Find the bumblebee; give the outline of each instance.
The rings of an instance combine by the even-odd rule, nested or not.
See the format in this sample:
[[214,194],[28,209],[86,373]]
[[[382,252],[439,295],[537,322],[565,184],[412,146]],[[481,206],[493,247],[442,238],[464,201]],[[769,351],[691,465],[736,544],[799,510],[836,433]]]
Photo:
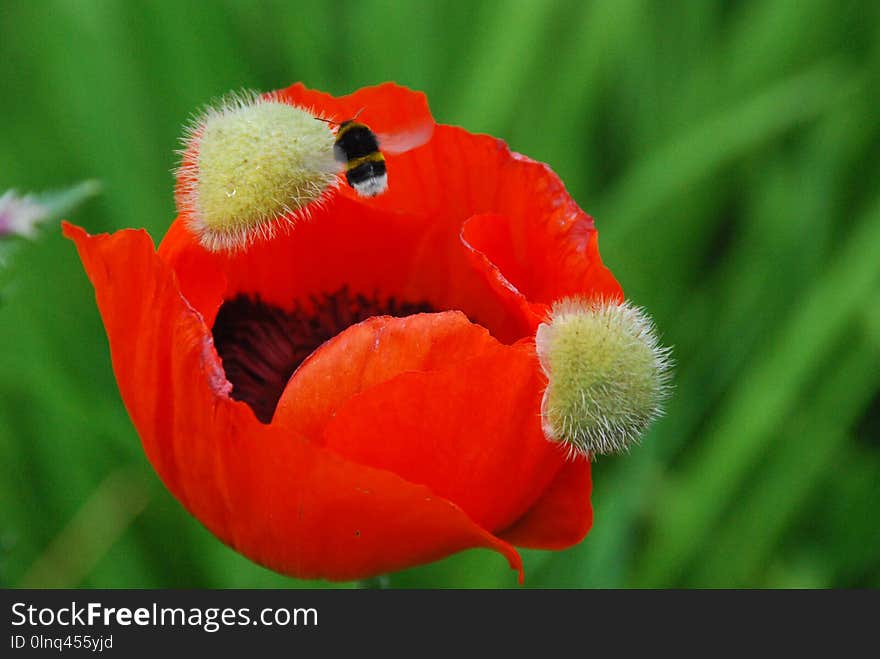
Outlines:
[[362,110],[352,118],[338,123],[330,119],[316,118],[332,126],[337,125],[334,148],[334,158],[343,165],[346,179],[349,184],[361,197],[372,197],[384,193],[388,187],[387,169],[383,151],[390,154],[400,154],[422,145],[429,140],[433,132],[433,124],[424,123],[393,134],[376,134],[366,124],[356,121]]
[[334,148],[334,154],[337,161],[344,164],[346,180],[359,195],[366,197],[373,197],[386,191],[388,186],[387,171],[384,155],[380,150],[378,137],[370,128],[353,118],[339,123]]

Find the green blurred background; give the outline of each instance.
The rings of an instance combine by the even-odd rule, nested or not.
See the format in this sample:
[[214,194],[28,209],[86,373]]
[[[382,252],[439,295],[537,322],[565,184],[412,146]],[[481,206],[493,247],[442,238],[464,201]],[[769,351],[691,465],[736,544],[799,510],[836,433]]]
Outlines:
[[[561,553],[525,552],[528,587],[877,587],[880,583],[880,31],[880,3],[830,0],[690,1],[629,0],[343,1],[0,0],[0,187],[32,192],[99,178],[105,190],[70,216],[93,232],[143,226],[160,237],[174,215],[171,171],[181,125],[195,108],[232,88],[275,89],[296,81],[337,94],[389,79],[426,91],[437,120],[505,138],[514,149],[551,164],[583,208],[597,219],[603,256],[632,299],[650,309],[677,359],[676,390],[665,417],[630,456],[600,460],[595,467],[595,528],[580,546]],[[168,587],[294,587],[326,584],[291,580],[258,567],[220,544],[179,506],[153,474],[118,396],[94,296],[73,248],[53,225],[17,252],[0,307],[0,584],[7,586]],[[391,577],[393,586],[513,587],[516,577],[497,554],[473,551]]]

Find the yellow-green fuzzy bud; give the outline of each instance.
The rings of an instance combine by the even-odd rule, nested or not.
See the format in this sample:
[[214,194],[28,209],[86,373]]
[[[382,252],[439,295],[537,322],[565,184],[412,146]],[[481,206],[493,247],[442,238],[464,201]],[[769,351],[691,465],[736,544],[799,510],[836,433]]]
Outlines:
[[281,221],[291,222],[308,215],[315,205],[321,203],[338,182],[339,165],[333,157],[334,135],[326,123],[317,120],[313,113],[270,97],[246,93],[226,98],[218,106],[208,109],[191,125],[184,140],[184,160],[179,170],[178,210],[187,216],[188,225],[206,248],[213,250],[231,250],[243,248],[258,236],[271,237]]
[[636,444],[651,422],[661,414],[661,406],[668,393],[671,362],[669,349],[660,346],[653,323],[643,310],[627,302],[595,301],[565,299],[553,305],[549,322],[540,325],[536,335],[536,347],[541,365],[549,381],[542,403],[542,416],[544,432],[548,439],[566,444],[569,450],[589,456],[623,452]]

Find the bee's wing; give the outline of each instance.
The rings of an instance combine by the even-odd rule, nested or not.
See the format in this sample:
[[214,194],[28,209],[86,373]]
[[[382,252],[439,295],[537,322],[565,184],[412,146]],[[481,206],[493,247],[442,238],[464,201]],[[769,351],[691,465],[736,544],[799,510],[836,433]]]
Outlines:
[[381,151],[386,152],[393,155],[402,153],[418,147],[424,144],[431,138],[434,128],[433,122],[428,122],[400,131],[396,131],[392,133],[380,133],[376,134],[379,145]]

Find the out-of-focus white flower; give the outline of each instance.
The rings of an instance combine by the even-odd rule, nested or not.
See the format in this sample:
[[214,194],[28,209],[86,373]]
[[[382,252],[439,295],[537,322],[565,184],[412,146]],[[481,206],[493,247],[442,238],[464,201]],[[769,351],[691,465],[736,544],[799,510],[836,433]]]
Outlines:
[[0,238],[15,236],[34,238],[40,224],[50,219],[59,218],[71,211],[83,201],[95,195],[100,189],[100,183],[91,179],[62,190],[22,195],[13,190],[6,191],[0,198]]
[[5,237],[11,235],[18,235],[26,237],[34,237],[37,225],[50,216],[50,209],[40,202],[32,195],[21,196],[13,190],[9,190],[0,197],[0,237]]

